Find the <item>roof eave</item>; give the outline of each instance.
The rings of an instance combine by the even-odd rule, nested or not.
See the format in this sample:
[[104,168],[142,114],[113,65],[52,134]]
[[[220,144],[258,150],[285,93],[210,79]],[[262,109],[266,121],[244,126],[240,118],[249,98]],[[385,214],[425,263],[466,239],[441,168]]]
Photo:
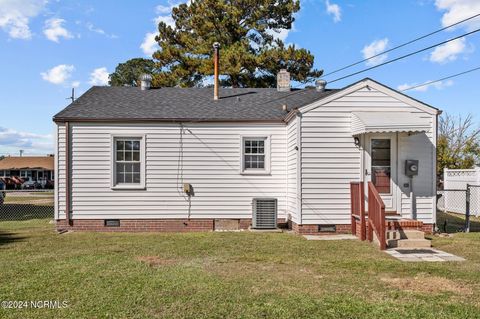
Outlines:
[[64,117],[60,118],[54,117],[53,120],[56,123],[74,122],[81,123],[97,123],[101,122],[114,123],[123,123],[127,122],[142,123],[142,122],[149,123],[155,122],[164,123],[187,123],[185,122],[194,123],[216,123],[227,122],[236,123],[240,122],[245,123],[284,123],[284,118],[270,119],[200,119],[178,118],[170,118],[172,119],[164,118],[120,118],[116,119],[108,118],[97,118],[93,119],[83,118],[72,118]]

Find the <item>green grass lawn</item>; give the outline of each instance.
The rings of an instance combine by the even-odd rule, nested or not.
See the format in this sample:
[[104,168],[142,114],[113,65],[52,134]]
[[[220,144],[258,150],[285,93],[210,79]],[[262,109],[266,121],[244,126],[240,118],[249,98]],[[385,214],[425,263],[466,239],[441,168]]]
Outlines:
[[[437,215],[437,223],[440,231],[449,233],[453,233],[461,231],[465,228],[465,216],[459,214],[438,212]],[[470,230],[473,232],[480,232],[480,218],[473,215],[470,218]]]
[[307,241],[301,237],[285,233],[223,233],[148,234],[80,233],[56,234],[48,220],[0,222],[0,300],[59,300],[68,302],[68,307],[63,309],[0,309],[0,318],[471,318],[480,317],[480,233],[458,234],[448,238],[433,237],[433,245],[437,248],[465,257],[467,262],[431,263],[403,263],[392,258],[367,242],[353,241]]

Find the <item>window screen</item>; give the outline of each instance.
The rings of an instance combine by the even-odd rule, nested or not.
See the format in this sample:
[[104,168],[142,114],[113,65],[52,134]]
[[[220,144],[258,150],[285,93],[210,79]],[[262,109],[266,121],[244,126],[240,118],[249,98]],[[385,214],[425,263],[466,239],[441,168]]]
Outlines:
[[140,184],[141,180],[141,164],[140,147],[141,139],[127,139],[117,138],[115,141],[115,178],[116,184]]
[[243,157],[244,155],[244,170],[258,169],[265,170],[265,146],[266,138],[244,138],[244,146],[243,148],[244,152]]

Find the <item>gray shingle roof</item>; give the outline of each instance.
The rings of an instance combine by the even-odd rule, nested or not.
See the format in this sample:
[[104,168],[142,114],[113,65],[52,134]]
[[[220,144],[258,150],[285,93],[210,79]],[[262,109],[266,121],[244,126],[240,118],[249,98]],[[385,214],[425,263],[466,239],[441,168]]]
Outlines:
[[213,88],[162,88],[143,91],[135,87],[96,87],[91,88],[74,102],[53,117],[55,121],[76,120],[127,120],[200,121],[240,121],[283,120],[287,113],[282,110],[282,105],[286,104],[290,110],[304,106],[329,95],[339,90],[327,90],[323,92],[318,92],[314,89],[293,90],[289,92],[279,92],[273,88],[240,88],[232,89],[224,88],[220,89],[220,98],[217,102],[213,100]]

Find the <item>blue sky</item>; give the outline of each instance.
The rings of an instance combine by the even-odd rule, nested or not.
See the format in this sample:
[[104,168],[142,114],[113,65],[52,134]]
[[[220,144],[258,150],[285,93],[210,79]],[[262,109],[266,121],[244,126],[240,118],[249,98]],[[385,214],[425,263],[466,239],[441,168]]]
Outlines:
[[[67,105],[72,86],[76,87],[77,95],[82,94],[92,85],[105,85],[108,75],[118,63],[134,57],[147,57],[156,49],[153,40],[158,20],[171,24],[170,9],[178,2],[166,1],[107,1],[0,0],[0,154],[17,154],[20,148],[28,154],[44,154],[53,152],[53,115]],[[480,0],[367,0],[363,1],[345,0],[301,0],[301,11],[297,14],[293,29],[280,32],[277,36],[292,44],[309,49],[315,56],[315,66],[328,72],[377,53],[480,12]],[[480,66],[480,33],[406,59],[332,84],[327,87],[342,87],[367,76],[398,89],[432,80]],[[480,75],[480,71],[408,92],[412,96],[453,114],[477,113],[480,96],[478,86]],[[326,78],[330,82],[341,76],[422,48],[480,27],[480,17],[451,30],[446,31],[419,42]]]

